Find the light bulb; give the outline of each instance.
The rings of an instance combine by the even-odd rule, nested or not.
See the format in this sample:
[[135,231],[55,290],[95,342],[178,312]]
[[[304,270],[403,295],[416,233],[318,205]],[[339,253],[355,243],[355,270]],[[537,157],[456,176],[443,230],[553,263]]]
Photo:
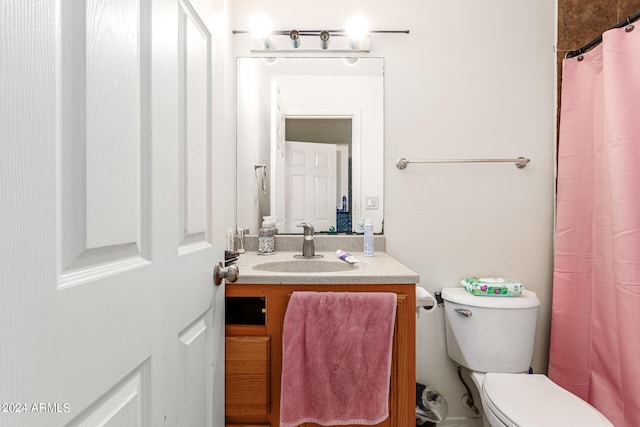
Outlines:
[[366,36],[369,32],[369,25],[367,19],[360,15],[355,15],[350,17],[346,23],[346,30],[348,37],[354,40],[359,40]]
[[271,20],[267,14],[261,13],[257,13],[251,17],[249,24],[250,28],[251,34],[255,37],[262,40],[268,39],[271,34],[272,30],[272,24]]

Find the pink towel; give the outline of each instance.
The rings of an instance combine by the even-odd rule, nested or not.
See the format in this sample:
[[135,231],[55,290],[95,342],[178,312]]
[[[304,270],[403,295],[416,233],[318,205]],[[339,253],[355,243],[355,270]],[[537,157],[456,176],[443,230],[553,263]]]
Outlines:
[[305,422],[312,422],[322,425],[377,424],[388,418],[388,404],[390,381],[392,344],[396,307],[396,294],[372,292],[293,292],[284,318],[283,339],[283,354],[280,427],[293,427]]

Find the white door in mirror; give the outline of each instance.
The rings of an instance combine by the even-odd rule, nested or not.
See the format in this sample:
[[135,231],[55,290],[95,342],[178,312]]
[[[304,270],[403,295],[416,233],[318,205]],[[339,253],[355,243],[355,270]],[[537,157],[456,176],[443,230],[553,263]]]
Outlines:
[[328,231],[332,227],[336,228],[336,145],[332,144],[286,141],[285,191],[286,198],[283,232],[287,233],[300,231],[295,228],[302,221],[312,222],[316,231]]

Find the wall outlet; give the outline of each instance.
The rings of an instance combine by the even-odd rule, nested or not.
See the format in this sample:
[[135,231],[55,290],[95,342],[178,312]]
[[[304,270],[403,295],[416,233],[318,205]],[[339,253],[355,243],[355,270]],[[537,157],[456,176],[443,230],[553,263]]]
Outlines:
[[375,210],[379,209],[379,197],[375,196],[369,196],[367,197],[366,198],[366,210]]

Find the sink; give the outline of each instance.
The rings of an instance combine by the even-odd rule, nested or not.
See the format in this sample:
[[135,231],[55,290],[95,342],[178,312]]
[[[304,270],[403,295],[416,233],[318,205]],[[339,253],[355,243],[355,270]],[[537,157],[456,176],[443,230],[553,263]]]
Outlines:
[[278,261],[264,262],[254,265],[252,269],[263,271],[289,273],[311,273],[334,272],[343,272],[352,271],[358,269],[357,264],[351,264],[341,261],[310,259],[292,259]]

